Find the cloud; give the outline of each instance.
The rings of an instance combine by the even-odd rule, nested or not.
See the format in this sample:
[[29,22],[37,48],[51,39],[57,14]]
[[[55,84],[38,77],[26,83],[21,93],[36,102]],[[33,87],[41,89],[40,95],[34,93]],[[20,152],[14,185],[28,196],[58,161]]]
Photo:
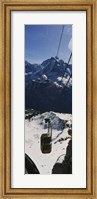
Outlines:
[[71,38],[68,45],[69,50],[72,51],[72,38]]
[[64,34],[66,35],[67,34],[72,35],[72,25],[64,25]]

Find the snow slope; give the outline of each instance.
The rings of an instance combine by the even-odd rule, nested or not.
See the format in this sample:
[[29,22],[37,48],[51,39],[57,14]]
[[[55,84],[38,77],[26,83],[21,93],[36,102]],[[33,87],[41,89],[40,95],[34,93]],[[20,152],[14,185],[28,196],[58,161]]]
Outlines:
[[[41,175],[42,174],[52,174],[52,169],[56,162],[62,163],[65,157],[66,153],[66,149],[70,140],[71,140],[71,136],[68,133],[68,126],[67,124],[69,123],[70,128],[72,124],[72,115],[70,114],[57,113],[50,111],[51,112],[47,112],[40,114],[37,115],[25,120],[25,153],[33,160],[37,167]],[[45,128],[44,130],[44,122],[45,118],[49,118],[51,120],[52,128],[52,149],[51,153],[47,154],[43,154],[41,151],[40,146],[40,140],[41,136],[43,133],[47,133],[47,129]]]

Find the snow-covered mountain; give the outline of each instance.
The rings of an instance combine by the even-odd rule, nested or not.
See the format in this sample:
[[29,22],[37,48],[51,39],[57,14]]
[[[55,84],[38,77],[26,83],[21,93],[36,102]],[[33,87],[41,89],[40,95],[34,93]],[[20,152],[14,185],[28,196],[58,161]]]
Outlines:
[[25,61],[25,74],[32,73],[34,73],[38,70],[42,69],[42,65],[34,64],[28,63],[30,62]]
[[[70,114],[66,114],[54,112],[50,111],[51,112],[46,112],[41,114],[37,112],[35,116],[35,111],[31,110],[32,111],[26,111],[25,130],[25,152],[31,159],[35,164],[40,174],[46,174],[59,173],[68,174],[72,173],[72,133],[68,133],[70,128],[72,129],[72,115]],[[44,128],[44,122],[46,118],[49,118],[51,122],[52,128],[52,148],[51,153],[45,154],[44,155],[41,151],[41,135],[48,132],[46,128]],[[32,118],[31,116],[32,113]],[[30,119],[29,117],[30,114]]]
[[52,58],[46,60],[39,65],[37,64],[31,64],[26,61],[25,62],[25,106],[28,110],[28,108],[33,108],[33,109],[45,112],[46,111],[52,111],[68,113],[72,113],[72,65],[69,65],[62,60],[57,59],[53,57],[50,57]]

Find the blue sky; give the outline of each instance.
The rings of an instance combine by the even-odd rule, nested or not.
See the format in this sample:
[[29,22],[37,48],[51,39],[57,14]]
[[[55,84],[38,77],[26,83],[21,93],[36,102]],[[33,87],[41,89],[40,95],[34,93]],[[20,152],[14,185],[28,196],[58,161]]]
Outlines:
[[[62,30],[62,25],[25,25],[25,60],[26,60],[31,63],[37,63],[41,64],[42,62],[43,61],[52,57],[55,57],[56,55],[60,37]],[[68,47],[70,41],[72,37],[72,25],[64,25],[64,29],[61,43],[58,57],[60,58],[58,59],[62,59],[66,62],[67,62],[71,52],[69,48]]]

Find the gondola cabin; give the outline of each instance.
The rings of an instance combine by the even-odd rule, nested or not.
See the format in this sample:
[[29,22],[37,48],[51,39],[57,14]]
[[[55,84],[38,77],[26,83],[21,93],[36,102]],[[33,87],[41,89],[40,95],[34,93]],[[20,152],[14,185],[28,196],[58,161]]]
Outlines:
[[50,153],[52,149],[52,129],[50,119],[46,118],[48,119],[45,119],[45,124],[47,124],[47,133],[43,134],[42,133],[41,139],[41,143],[40,141],[41,145],[41,152],[47,154],[45,153]]

